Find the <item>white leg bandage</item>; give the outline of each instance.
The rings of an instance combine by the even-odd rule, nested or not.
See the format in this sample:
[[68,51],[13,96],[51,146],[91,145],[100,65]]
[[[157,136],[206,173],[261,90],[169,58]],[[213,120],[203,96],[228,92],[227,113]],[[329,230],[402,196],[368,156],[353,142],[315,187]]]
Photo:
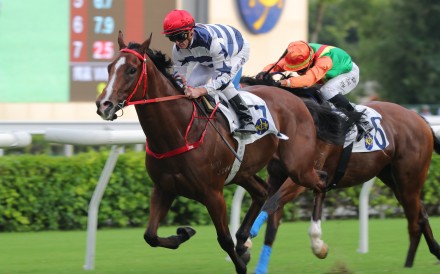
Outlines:
[[321,229],[321,221],[318,221],[316,222],[312,220],[311,223],[309,230],[309,234],[311,242],[311,247],[313,251],[315,254],[319,254],[321,251],[323,247],[324,243],[321,239],[322,232]]

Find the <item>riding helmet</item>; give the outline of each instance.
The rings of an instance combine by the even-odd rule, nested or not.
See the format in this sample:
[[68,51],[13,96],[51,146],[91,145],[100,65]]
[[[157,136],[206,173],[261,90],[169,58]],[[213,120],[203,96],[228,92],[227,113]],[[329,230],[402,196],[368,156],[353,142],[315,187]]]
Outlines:
[[302,41],[291,42],[288,46],[288,52],[284,58],[285,64],[283,68],[287,71],[298,71],[309,66],[312,61],[314,56],[314,52],[311,48],[306,42]]
[[191,14],[188,12],[184,10],[177,10],[177,9],[168,13],[165,18],[163,24],[163,30],[162,34],[166,34],[167,35],[180,32],[183,31],[187,31],[193,29],[195,25],[195,21]]

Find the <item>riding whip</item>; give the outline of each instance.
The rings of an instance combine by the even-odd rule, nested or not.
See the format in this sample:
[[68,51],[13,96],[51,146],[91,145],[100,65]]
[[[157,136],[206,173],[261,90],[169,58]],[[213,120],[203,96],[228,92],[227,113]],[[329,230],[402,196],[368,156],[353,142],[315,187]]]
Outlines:
[[266,79],[265,78],[276,65],[285,57],[288,52],[287,48],[282,55],[274,65],[262,75],[262,79]]

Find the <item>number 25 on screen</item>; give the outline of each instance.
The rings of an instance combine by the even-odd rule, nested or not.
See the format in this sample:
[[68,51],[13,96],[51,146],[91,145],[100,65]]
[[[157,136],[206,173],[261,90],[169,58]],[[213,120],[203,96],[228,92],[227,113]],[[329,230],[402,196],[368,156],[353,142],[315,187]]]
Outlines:
[[93,44],[93,58],[96,59],[109,59],[113,58],[114,52],[114,43],[110,41],[95,41]]

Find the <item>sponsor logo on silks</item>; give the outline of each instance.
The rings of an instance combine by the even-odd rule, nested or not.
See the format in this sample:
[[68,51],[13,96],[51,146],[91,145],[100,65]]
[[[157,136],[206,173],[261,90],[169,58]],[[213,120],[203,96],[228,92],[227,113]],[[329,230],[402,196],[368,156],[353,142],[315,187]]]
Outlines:
[[364,136],[365,142],[365,147],[367,150],[371,150],[373,147],[373,136],[369,133]]
[[266,118],[260,118],[256,121],[255,125],[256,131],[257,129],[257,134],[261,135],[265,133],[269,128],[269,124]]
[[247,27],[252,33],[259,34],[265,33],[271,30],[275,26],[279,19],[285,3],[284,4],[285,0],[238,0],[238,3],[241,16]]

